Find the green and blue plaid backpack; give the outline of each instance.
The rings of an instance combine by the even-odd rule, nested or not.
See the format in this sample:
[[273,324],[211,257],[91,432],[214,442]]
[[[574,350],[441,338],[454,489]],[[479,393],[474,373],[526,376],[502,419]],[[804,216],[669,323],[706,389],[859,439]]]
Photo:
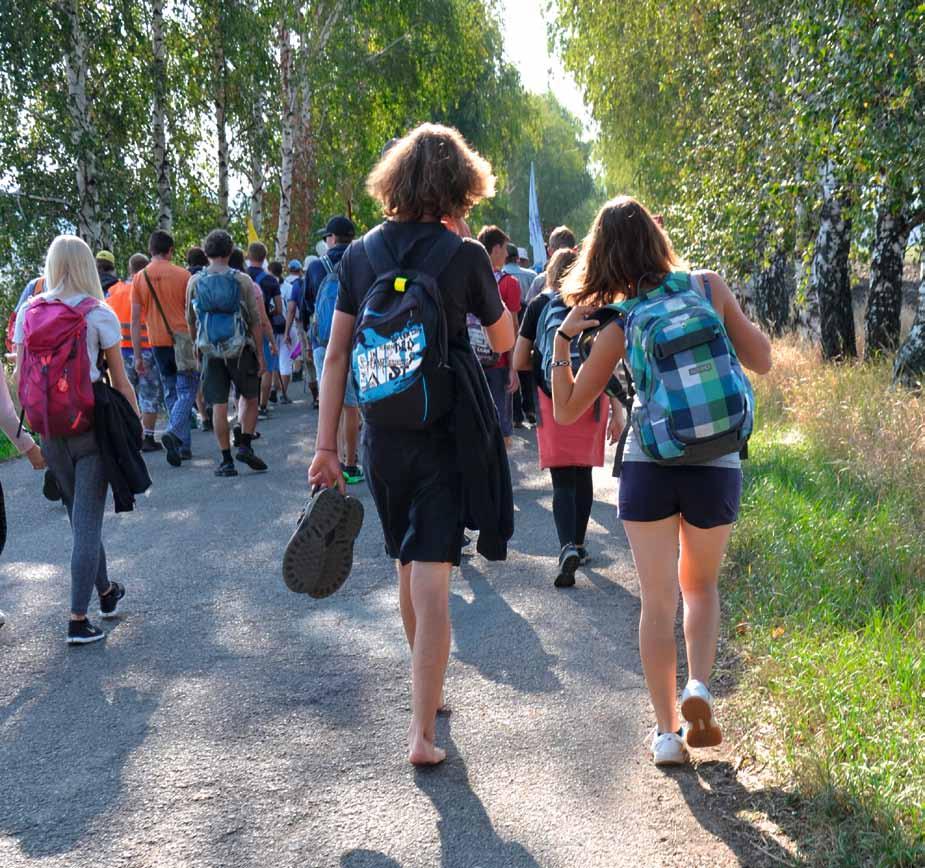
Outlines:
[[752,389],[721,320],[711,303],[713,294],[705,276],[681,271],[669,273],[660,285],[629,300],[607,306],[623,324],[626,343],[626,359],[637,392],[630,419],[643,452],[659,464],[672,465],[702,463],[729,453],[744,452],[753,428],[755,403]]

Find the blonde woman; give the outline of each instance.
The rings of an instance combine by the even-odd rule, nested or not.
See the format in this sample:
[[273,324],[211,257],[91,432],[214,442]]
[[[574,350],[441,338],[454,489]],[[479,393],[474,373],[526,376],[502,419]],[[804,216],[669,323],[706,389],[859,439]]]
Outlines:
[[[633,424],[625,445],[618,505],[639,576],[641,593],[640,652],[657,724],[652,741],[653,758],[657,765],[674,765],[688,761],[688,748],[717,745],[722,736],[713,714],[713,699],[708,686],[715,658],[720,616],[718,580],[720,566],[738,509],[742,482],[738,451],[686,465],[658,463],[647,454]],[[599,324],[589,316],[605,304],[652,296],[658,289],[668,293],[681,284],[694,288],[722,322],[737,357],[743,366],[761,375],[771,369],[770,341],[747,319],[726,283],[713,271],[685,273],[663,229],[640,203],[629,197],[619,197],[605,204],[598,214],[576,264],[566,278],[562,294],[573,309],[562,324],[554,346],[553,401],[557,423],[572,424],[597,400],[627,348],[621,319],[600,330],[590,354],[575,377],[568,362],[570,341],[577,333]],[[689,679],[681,700],[682,730],[677,707],[676,680],[677,659],[674,632],[679,586],[684,605],[684,623]],[[637,395],[633,419],[641,403]]]
[[[94,586],[99,594],[99,613],[102,618],[113,618],[125,593],[124,587],[108,578],[105,552],[101,540],[103,515],[109,487],[93,429],[69,437],[53,436],[43,440],[42,453],[57,482],[70,520],[73,536],[70,614],[67,637],[68,644],[89,644],[103,639],[105,634],[88,620],[87,611]],[[58,236],[49,247],[44,271],[47,289],[19,311],[15,328],[18,377],[29,349],[24,345],[30,313],[41,302],[59,302],[71,308],[81,307],[86,323],[86,350],[89,357],[89,375],[92,383],[101,379],[100,358],[104,358],[113,386],[122,393],[138,414],[135,395],[124,369],[121,351],[121,328],[118,316],[105,304],[93,254],[85,242],[74,236]],[[96,304],[85,304],[90,299]]]

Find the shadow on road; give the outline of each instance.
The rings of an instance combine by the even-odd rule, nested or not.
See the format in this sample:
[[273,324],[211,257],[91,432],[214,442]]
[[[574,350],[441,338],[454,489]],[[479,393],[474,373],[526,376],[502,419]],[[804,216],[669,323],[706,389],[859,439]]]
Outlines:
[[[415,784],[431,801],[440,816],[437,823],[441,845],[441,868],[453,868],[457,866],[474,864],[473,857],[477,855],[477,865],[502,865],[508,868],[540,868],[531,854],[519,843],[506,841],[499,837],[482,803],[471,787],[466,766],[449,733],[449,720],[437,729],[445,728],[443,733],[439,733],[439,740],[447,749],[447,760],[437,768],[415,770]],[[389,863],[369,863],[376,865]]]
[[[792,796],[779,789],[748,790],[739,779],[735,770],[727,761],[701,763],[665,773],[675,781],[692,815],[703,828],[725,843],[738,858],[740,864],[760,868],[767,866],[797,866],[805,863],[780,844],[770,830],[775,824],[789,840],[799,840],[801,833],[799,822],[800,811],[794,809]],[[764,829],[760,823],[760,815],[767,817]]]
[[[464,561],[459,570],[473,591],[473,601],[466,601],[460,594],[452,593],[450,597],[450,609],[456,645],[455,657],[462,662],[475,667],[485,678],[500,684],[505,684],[525,693],[553,692],[561,689],[560,680],[551,668],[558,658],[546,652],[535,630],[526,619],[512,609],[505,599],[476,567]],[[517,656],[511,656],[511,648],[517,648]]]
[[363,849],[355,849],[342,854],[340,861],[341,868],[401,868],[401,864],[380,852]]
[[24,854],[37,859],[71,852],[90,831],[97,819],[115,807],[121,793],[123,768],[148,733],[150,719],[160,700],[153,694],[125,686],[104,692],[102,682],[113,677],[113,655],[102,643],[98,646],[64,653],[46,673],[41,691],[26,687],[4,710],[3,740],[0,749],[0,766],[7,781],[17,781],[16,786],[3,788],[3,809],[0,815],[0,832],[17,839]]

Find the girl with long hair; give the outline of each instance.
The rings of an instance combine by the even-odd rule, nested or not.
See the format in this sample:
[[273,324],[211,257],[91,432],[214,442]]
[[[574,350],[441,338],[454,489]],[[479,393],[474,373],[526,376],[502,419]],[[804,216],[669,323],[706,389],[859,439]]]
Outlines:
[[[721,732],[713,714],[713,698],[708,686],[715,659],[720,617],[718,578],[721,563],[738,510],[742,480],[739,455],[736,451],[698,463],[684,465],[657,463],[644,449],[636,426],[632,424],[625,444],[619,494],[619,513],[632,550],[641,587],[640,652],[657,724],[652,741],[653,758],[658,765],[686,763],[689,748],[720,744]],[[591,314],[604,305],[640,298],[642,303],[660,291],[669,292],[668,284],[694,287],[715,310],[741,364],[759,375],[771,368],[771,342],[746,317],[726,283],[714,271],[685,272],[665,232],[637,200],[622,195],[601,207],[575,266],[566,277],[563,294],[571,309],[554,344],[553,405],[557,422],[568,425],[581,417],[600,395],[627,349],[622,318],[605,325],[596,336],[591,352],[575,377],[567,361],[570,340],[584,330],[601,325]],[[677,660],[674,629],[679,590],[684,604],[684,627],[689,679],[681,698],[682,729],[678,714],[676,678]],[[641,403],[638,396],[630,419],[635,420]]]

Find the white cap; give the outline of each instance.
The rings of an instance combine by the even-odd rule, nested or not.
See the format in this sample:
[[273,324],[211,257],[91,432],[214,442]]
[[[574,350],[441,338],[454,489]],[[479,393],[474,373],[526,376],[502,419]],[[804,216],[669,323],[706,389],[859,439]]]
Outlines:
[[526,248],[518,247],[517,250],[519,258],[524,259],[530,259]]

